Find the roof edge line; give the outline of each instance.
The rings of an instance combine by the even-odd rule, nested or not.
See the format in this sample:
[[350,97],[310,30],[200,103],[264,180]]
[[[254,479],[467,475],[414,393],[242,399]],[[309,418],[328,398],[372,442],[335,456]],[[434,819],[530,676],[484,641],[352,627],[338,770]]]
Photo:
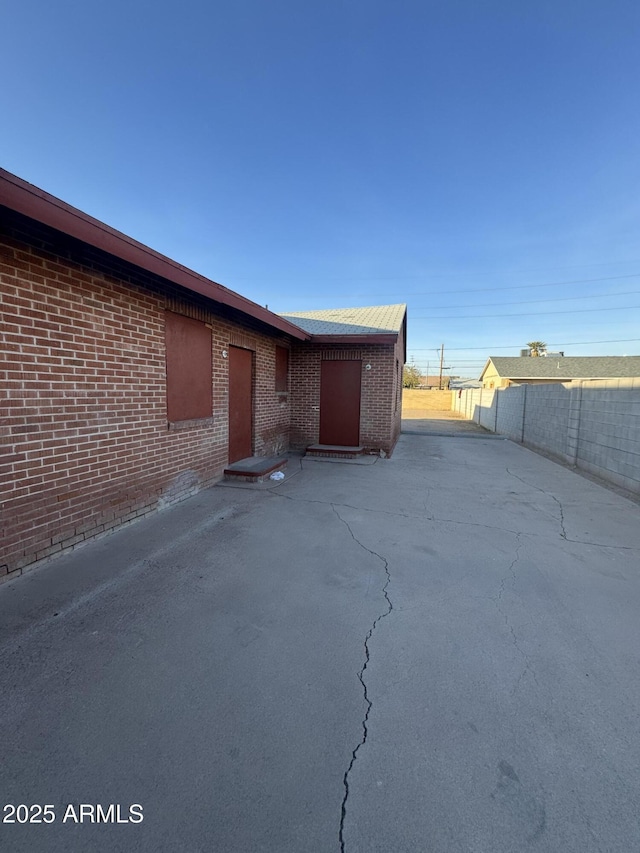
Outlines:
[[[301,328],[239,294],[185,266],[39,188],[0,168],[0,203],[10,209],[42,224],[144,270],[168,279],[173,283],[239,311],[300,340],[307,340],[310,336]],[[5,191],[9,189],[8,194],[1,192],[4,186]],[[126,246],[118,251],[119,244]]]
[[309,343],[370,343],[387,344],[397,342],[400,333],[389,332],[377,334],[373,333],[369,334],[315,334],[311,333]]

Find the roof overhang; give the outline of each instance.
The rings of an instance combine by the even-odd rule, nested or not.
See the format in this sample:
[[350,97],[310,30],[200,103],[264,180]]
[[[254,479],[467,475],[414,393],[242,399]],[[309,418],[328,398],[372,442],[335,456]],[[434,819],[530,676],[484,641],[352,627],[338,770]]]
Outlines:
[[145,271],[162,277],[179,286],[243,313],[299,340],[309,340],[311,336],[300,328],[235,292],[198,274],[75,208],[0,168],[0,204],[35,221],[131,264]]
[[490,364],[491,364],[493,359],[489,358],[486,363],[481,373],[478,381],[481,381]]

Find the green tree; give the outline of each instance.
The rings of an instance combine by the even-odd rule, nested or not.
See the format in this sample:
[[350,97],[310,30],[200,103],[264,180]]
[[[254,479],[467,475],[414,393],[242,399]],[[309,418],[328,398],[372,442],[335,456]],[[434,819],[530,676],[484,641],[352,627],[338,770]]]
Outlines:
[[421,384],[422,378],[419,369],[413,364],[404,365],[403,376],[403,388],[416,388]]
[[531,351],[531,356],[536,357],[542,356],[546,352],[547,344],[542,341],[532,341],[527,343],[527,345]]

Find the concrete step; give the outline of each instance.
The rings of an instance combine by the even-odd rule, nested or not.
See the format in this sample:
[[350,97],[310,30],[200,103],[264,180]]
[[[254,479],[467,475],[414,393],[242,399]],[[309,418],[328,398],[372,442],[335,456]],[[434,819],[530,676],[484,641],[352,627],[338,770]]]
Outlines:
[[266,457],[252,456],[235,462],[226,467],[224,471],[224,479],[245,482],[263,482],[275,471],[283,470],[287,466],[288,460],[284,457]]
[[356,447],[350,446],[343,446],[319,444],[308,446],[306,450],[306,455],[312,457],[337,458],[353,458],[364,454],[364,449],[361,445]]

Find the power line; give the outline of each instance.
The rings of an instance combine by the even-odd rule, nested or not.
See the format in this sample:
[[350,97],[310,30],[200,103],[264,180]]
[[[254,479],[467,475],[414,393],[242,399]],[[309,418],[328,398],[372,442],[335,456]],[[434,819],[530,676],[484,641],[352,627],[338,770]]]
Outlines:
[[[468,293],[479,293],[516,290],[521,289],[532,289],[550,287],[558,287],[566,285],[592,283],[621,280],[640,277],[640,273],[616,276],[549,282],[536,284],[516,285],[493,287],[486,287],[451,290],[447,288],[447,294]],[[321,282],[326,283],[362,281],[393,281],[397,282],[422,278],[427,276],[394,276],[392,277],[365,277],[361,279],[355,278],[323,278]],[[407,292],[401,294],[403,298],[423,295],[432,296],[442,287],[434,283],[433,287],[430,291]],[[360,294],[337,295],[331,298],[356,299]],[[474,274],[467,276],[472,278]]]
[[[600,278],[574,280],[570,280],[561,282],[551,282],[539,284],[519,285],[515,285],[504,287],[486,287],[470,289],[454,290],[448,290],[447,293],[483,293],[489,291],[499,291],[521,289],[538,288],[580,283],[589,283],[605,281],[609,281],[640,277],[640,273],[619,276]],[[427,292],[417,292],[405,294],[406,296],[425,295],[434,295],[432,290]]]
[[[437,272],[429,271],[417,274],[405,275],[365,276],[336,276],[324,275],[319,278],[322,282],[330,282],[398,281],[421,280],[430,278],[435,279],[450,276],[463,276],[467,278],[489,275],[514,275],[531,274],[556,270],[586,268],[640,263],[640,259],[632,259],[628,261],[605,262],[593,264],[549,267],[544,268],[515,270],[511,269],[445,271]],[[229,281],[243,281],[262,282],[277,281],[282,283],[292,278],[298,284],[302,276],[292,274],[288,276],[229,276],[226,286],[230,286]],[[583,279],[576,282],[598,280],[610,280],[606,279]],[[310,277],[304,276],[307,282],[311,281]],[[627,276],[618,276],[612,278],[623,278]]]
[[498,320],[509,317],[530,317],[553,316],[567,314],[628,310],[640,309],[640,305],[633,306],[606,307],[587,309],[574,309],[567,311],[543,312],[534,312],[499,314],[489,314],[468,316],[454,315],[445,315],[430,317],[416,317],[412,315],[412,322],[422,320],[439,321],[443,319],[468,320],[487,319]]
[[624,295],[635,295],[640,294],[640,291],[624,291],[622,292],[595,294],[587,294],[579,296],[569,297],[552,298],[537,300],[528,300],[512,302],[485,303],[465,305],[459,305],[425,306],[430,310],[459,309],[495,306],[535,304],[565,301],[576,301],[586,299],[607,298]]
[[[640,338],[636,339],[618,339],[594,341],[572,342],[557,342],[548,344],[546,348],[564,346],[576,346],[613,343],[628,342],[640,342]],[[520,349],[524,348],[520,343],[508,346],[503,346],[484,345],[473,347],[463,347],[459,348],[451,347],[447,347],[447,352],[456,351],[470,351],[485,350],[490,347],[492,350],[503,349]],[[432,351],[434,347],[418,348],[410,349],[409,352],[417,352]]]

